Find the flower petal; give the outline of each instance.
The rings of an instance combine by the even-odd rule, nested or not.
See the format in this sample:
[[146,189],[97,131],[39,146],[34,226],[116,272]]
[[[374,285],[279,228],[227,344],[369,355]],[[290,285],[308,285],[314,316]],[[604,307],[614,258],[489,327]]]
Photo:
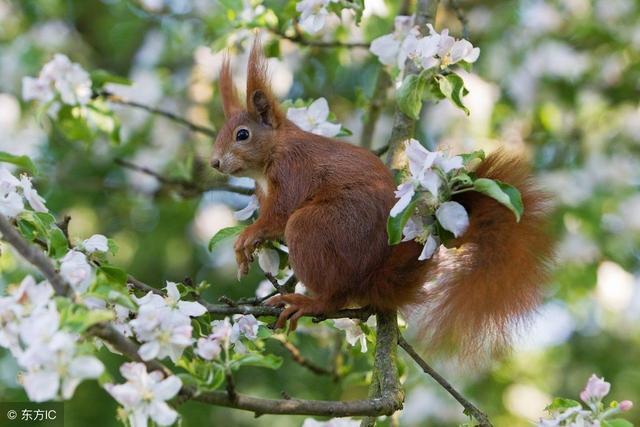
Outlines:
[[138,353],[143,361],[147,361],[151,360],[157,357],[159,353],[160,349],[160,344],[156,341],[151,341],[144,344],[138,349]]
[[438,242],[430,235],[427,239],[420,255],[417,259],[421,261],[424,260],[429,259],[431,258],[438,247]]
[[168,404],[162,401],[153,401],[150,406],[149,411],[150,416],[158,425],[163,426],[168,426],[173,424],[176,420],[178,415],[176,411],[171,408]]
[[460,236],[467,230],[469,224],[469,217],[464,207],[460,203],[453,201],[449,201],[441,204],[440,206],[436,211],[435,215],[442,227],[452,232],[456,238]]
[[172,398],[178,393],[182,386],[182,382],[179,377],[174,375],[167,378],[154,385],[153,390],[156,399],[163,400],[167,400]]
[[180,301],[177,305],[179,312],[187,316],[194,317],[201,316],[207,312],[207,309],[201,304],[197,302],[185,301]]

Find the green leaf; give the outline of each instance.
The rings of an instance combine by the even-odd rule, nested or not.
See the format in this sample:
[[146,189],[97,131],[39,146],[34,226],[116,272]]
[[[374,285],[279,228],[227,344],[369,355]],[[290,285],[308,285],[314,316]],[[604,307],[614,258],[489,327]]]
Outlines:
[[64,328],[77,333],[82,333],[95,324],[113,320],[115,316],[114,312],[110,310],[96,309],[89,309],[85,306],[73,303],[66,304],[62,303],[58,305],[61,318],[61,324]]
[[113,83],[128,86],[132,84],[132,81],[126,78],[121,76],[115,75],[105,70],[99,69],[91,72],[90,76],[92,83],[93,88],[96,89],[102,88],[106,83]]
[[477,159],[482,160],[484,160],[486,156],[485,152],[482,150],[477,150],[470,153],[461,154],[462,160],[463,158],[463,163],[465,166]]
[[32,161],[28,156],[24,155],[18,156],[2,151],[0,151],[0,162],[10,163],[17,166],[21,169],[28,171],[32,175],[37,174],[37,169]]
[[122,269],[114,266],[108,265],[102,265],[97,269],[104,274],[109,281],[122,286],[126,285],[127,277],[127,273]]
[[209,251],[212,251],[216,247],[223,241],[227,239],[235,236],[241,233],[247,226],[245,225],[239,225],[235,226],[224,228],[220,230],[210,239],[208,247]]
[[87,124],[85,118],[81,116],[81,110],[77,107],[63,106],[58,113],[58,119],[57,123],[60,131],[63,133],[65,137],[73,141],[80,141],[91,142],[94,136],[92,131]]
[[516,221],[519,222],[524,211],[524,208],[520,192],[514,187],[508,184],[495,180],[484,178],[479,178],[474,183],[474,189],[494,199],[511,210],[516,217]]
[[394,217],[389,216],[387,221],[387,225],[388,241],[389,245],[394,245],[399,243],[402,239],[402,232],[405,225],[414,212],[416,206],[419,200],[414,199],[403,211]]
[[65,255],[68,250],[68,243],[67,239],[64,234],[59,228],[55,227],[50,230],[49,235],[49,253],[53,258],[58,259]]
[[114,113],[100,100],[97,100],[87,105],[87,120],[102,132],[106,134],[110,137],[111,141],[117,144],[120,143],[120,131],[121,127],[118,119]]
[[233,369],[237,369],[242,366],[250,366],[261,367],[271,369],[279,369],[282,364],[282,358],[278,356],[271,354],[264,355],[259,353],[249,353],[251,354],[240,355],[236,354],[233,360],[229,363],[229,367]]
[[578,406],[583,406],[579,402],[575,401],[575,400],[557,397],[544,409],[549,412],[554,411],[561,411]]
[[624,419],[618,418],[614,419],[604,420],[602,420],[602,427],[634,427],[634,425],[630,422]]
[[342,137],[349,136],[353,135],[353,132],[350,130],[342,126],[339,132],[336,136],[338,137]]
[[462,101],[463,96],[468,92],[464,86],[464,82],[460,76],[454,73],[445,76],[441,75],[437,75],[434,77],[438,80],[440,91],[458,107],[463,110],[469,116],[469,111]]
[[397,101],[399,109],[408,116],[416,120],[419,119],[419,115],[421,110],[423,101],[422,100],[424,91],[426,86],[426,82],[422,75],[409,74],[404,79],[401,86],[398,90],[397,95]]

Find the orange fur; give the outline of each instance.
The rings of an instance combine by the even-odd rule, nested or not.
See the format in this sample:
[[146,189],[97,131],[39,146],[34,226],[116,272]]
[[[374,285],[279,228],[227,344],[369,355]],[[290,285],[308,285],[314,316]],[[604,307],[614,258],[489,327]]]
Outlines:
[[[477,169],[478,176],[499,179],[515,186],[522,191],[525,213],[518,224],[512,213],[497,202],[478,193],[468,192],[455,198],[469,210],[470,227],[458,242],[459,248],[440,253],[429,261],[417,261],[422,247],[413,241],[391,247],[387,244],[386,219],[395,201],[393,176],[379,158],[363,148],[303,131],[285,118],[268,86],[266,62],[256,41],[250,54],[247,88],[247,110],[229,115],[216,140],[211,163],[227,174],[251,176],[259,183],[260,216],[239,236],[235,246],[240,271],[246,273],[254,251],[264,240],[285,239],[289,247],[289,259],[295,273],[313,295],[273,299],[273,304],[290,304],[277,324],[282,325],[290,315],[293,328],[300,315],[335,310],[352,304],[369,305],[381,311],[411,308],[415,319],[429,344],[439,347],[454,343],[469,355],[486,348],[494,353],[507,344],[511,326],[518,324],[539,303],[541,287],[547,278],[546,267],[551,248],[543,229],[545,198],[531,183],[526,166],[522,160],[502,153],[491,154]],[[251,131],[250,139],[237,141],[238,129]],[[226,90],[221,93],[232,98],[223,100],[224,105],[235,105],[233,92]]]

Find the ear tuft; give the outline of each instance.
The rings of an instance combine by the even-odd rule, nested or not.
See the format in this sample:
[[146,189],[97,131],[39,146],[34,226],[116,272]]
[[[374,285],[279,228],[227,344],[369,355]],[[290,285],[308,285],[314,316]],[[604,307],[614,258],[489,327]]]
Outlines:
[[283,122],[284,116],[277,100],[273,94],[270,87],[268,73],[267,61],[262,52],[262,48],[259,37],[256,35],[251,51],[248,64],[247,77],[247,109],[256,119],[269,126],[276,128]]
[[223,111],[226,118],[228,118],[235,113],[242,110],[241,102],[234,84],[233,81],[229,57],[225,54],[223,61],[219,79],[219,85],[223,106]]

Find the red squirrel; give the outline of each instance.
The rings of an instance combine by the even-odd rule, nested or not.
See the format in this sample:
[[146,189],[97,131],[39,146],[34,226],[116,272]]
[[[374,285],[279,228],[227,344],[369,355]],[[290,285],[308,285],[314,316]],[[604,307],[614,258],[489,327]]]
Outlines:
[[267,67],[260,44],[257,40],[250,53],[245,108],[241,102],[232,80],[229,59],[225,57],[219,80],[225,122],[214,143],[211,165],[223,173],[254,178],[260,206],[259,217],[241,233],[234,246],[240,274],[246,274],[254,251],[266,240],[284,239],[289,249],[289,261],[297,278],[303,282],[312,295],[289,294],[275,296],[267,303],[286,306],[275,325],[283,328],[288,320],[292,331],[302,315],[317,315],[354,305],[367,306],[380,311],[412,308],[419,315],[420,329],[430,348],[452,343],[470,353],[480,350],[500,350],[508,343],[511,327],[521,322],[540,303],[542,287],[547,278],[551,244],[544,231],[546,198],[533,184],[526,164],[521,158],[501,152],[489,155],[474,172],[479,176],[503,181],[520,189],[525,208],[519,223],[509,210],[492,199],[475,192],[466,192],[453,197],[469,212],[470,224],[466,232],[452,244],[457,248],[444,251],[427,261],[418,261],[422,246],[412,241],[389,247],[385,222],[395,201],[395,185],[391,172],[378,157],[366,149],[304,131],[286,118],[270,88]]

